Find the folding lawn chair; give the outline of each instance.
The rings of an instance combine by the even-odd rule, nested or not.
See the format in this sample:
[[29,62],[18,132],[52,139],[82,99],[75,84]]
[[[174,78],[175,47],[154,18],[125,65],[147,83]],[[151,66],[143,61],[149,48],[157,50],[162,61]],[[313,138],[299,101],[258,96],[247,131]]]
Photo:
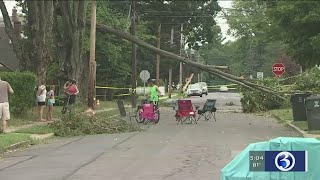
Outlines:
[[160,115],[156,114],[156,113],[154,109],[154,104],[152,103],[148,104],[148,103],[144,104],[143,103],[142,108],[143,110],[140,115],[144,120],[145,123],[149,122],[153,122],[157,123],[158,119],[159,121],[158,116]]
[[207,100],[204,105],[203,108],[198,110],[198,112],[199,116],[197,120],[198,120],[202,117],[205,117],[205,120],[209,120],[213,117],[215,120],[216,121],[215,113],[217,109],[215,107],[216,99],[207,99]]
[[187,120],[189,120],[189,123],[195,122],[197,125],[197,122],[195,118],[196,114],[196,110],[193,108],[191,100],[178,100],[178,109],[176,111],[176,116],[175,114],[176,120],[177,122],[181,122],[181,124]]

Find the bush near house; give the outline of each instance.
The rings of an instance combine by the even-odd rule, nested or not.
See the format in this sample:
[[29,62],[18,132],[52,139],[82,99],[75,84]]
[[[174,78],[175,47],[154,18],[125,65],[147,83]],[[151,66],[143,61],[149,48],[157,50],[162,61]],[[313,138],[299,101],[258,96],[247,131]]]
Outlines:
[[0,76],[2,80],[7,81],[12,87],[14,91],[14,95],[9,95],[10,111],[15,115],[21,115],[31,109],[34,103],[35,99],[35,95],[36,77],[33,73],[27,72],[0,72]]

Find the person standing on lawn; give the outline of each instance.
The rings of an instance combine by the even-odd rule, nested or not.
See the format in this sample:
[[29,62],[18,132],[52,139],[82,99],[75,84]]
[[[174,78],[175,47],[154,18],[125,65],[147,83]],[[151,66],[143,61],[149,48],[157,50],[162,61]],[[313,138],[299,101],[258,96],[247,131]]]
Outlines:
[[41,80],[38,87],[37,95],[38,109],[39,117],[39,121],[46,121],[43,118],[43,113],[46,103],[46,96],[47,92],[45,84],[45,81],[43,80]]
[[55,101],[55,97],[54,93],[55,87],[53,84],[50,88],[50,90],[47,95],[48,97],[47,104],[48,108],[47,117],[47,121],[52,121],[52,115]]
[[0,128],[0,132],[6,132],[6,131],[8,127],[8,121],[10,118],[9,103],[8,99],[8,94],[11,93],[13,94],[14,92],[12,88],[8,82],[4,81],[1,80],[1,77],[0,80],[0,118],[1,118],[3,122],[2,131]]

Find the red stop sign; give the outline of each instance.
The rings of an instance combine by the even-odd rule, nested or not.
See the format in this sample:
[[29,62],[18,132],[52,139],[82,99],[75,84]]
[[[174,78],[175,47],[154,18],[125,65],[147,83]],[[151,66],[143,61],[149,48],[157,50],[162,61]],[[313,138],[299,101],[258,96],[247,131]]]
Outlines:
[[272,68],[273,73],[277,76],[279,77],[284,74],[285,70],[285,66],[281,63],[275,63]]

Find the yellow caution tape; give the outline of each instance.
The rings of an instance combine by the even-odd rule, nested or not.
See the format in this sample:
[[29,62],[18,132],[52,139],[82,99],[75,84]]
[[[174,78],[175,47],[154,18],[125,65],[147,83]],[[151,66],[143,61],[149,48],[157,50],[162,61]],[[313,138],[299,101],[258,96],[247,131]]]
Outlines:
[[97,89],[114,89],[123,90],[132,89],[130,88],[125,88],[111,87],[106,86],[104,87],[100,86],[96,86]]
[[112,95],[115,96],[130,96],[132,94],[119,94],[117,95]]

